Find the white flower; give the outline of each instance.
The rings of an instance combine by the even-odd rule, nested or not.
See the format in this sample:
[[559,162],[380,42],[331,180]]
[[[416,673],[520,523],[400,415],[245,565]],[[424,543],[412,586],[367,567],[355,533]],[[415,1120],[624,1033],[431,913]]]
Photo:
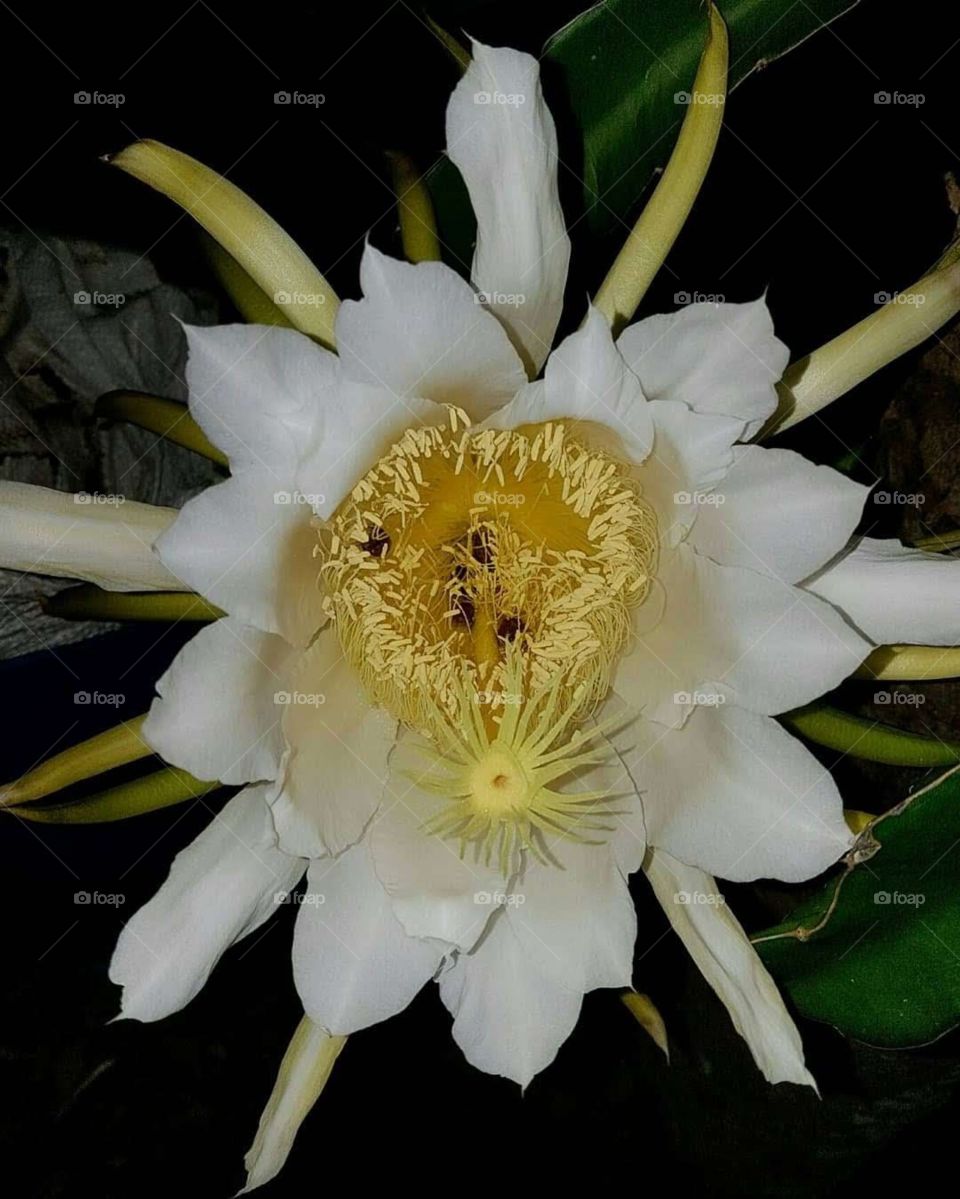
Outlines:
[[[574,1028],[585,991],[630,985],[636,924],[626,876],[643,867],[670,918],[771,1081],[810,1082],[795,1025],[712,879],[810,879],[839,858],[852,843],[833,778],[773,717],[822,696],[850,674],[878,641],[952,643],[960,637],[957,565],[886,542],[852,541],[867,489],[790,451],[745,444],[771,416],[787,356],[764,302],[696,305],[634,323],[616,339],[597,309],[547,357],[559,317],[570,249],[557,198],[555,133],[530,56],[474,44],[474,59],[449,103],[447,143],[469,187],[479,226],[471,286],[441,263],[406,264],[366,246],[361,265],[362,300],[344,302],[335,317],[336,355],[297,331],[253,325],[188,330],[190,412],[230,463],[232,477],[189,502],[155,542],[163,569],[228,613],[189,642],[160,682],[143,734],[167,761],[205,779],[248,785],[173,864],[169,879],[122,933],[111,968],[127,1016],[154,1021],[186,1004],[228,946],[260,924],[307,872],[292,954],[296,981],[309,1020],[334,1037],[352,1033],[402,1010],[426,982],[436,978],[458,1043],[475,1066],[528,1084]],[[475,104],[479,92],[526,97],[525,104]]]

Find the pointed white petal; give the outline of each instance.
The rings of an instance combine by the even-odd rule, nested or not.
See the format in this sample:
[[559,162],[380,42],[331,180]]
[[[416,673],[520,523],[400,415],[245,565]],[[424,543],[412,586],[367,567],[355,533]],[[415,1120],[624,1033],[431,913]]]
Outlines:
[[127,501],[122,497],[105,497],[83,492],[69,493],[17,482],[0,481],[0,568],[88,581],[111,591],[154,590],[186,590],[190,587],[162,563],[153,548],[155,542],[178,514],[172,509]]
[[281,788],[271,804],[280,844],[286,851],[313,858],[336,854],[357,841],[380,802],[387,775],[387,760],[396,736],[397,722],[368,702],[357,675],[344,658],[334,630],[326,629],[302,656],[291,674],[282,708],[284,736],[290,748]]
[[361,262],[362,301],[344,301],[337,319],[337,341],[345,372],[356,381],[400,399],[419,397],[460,406],[477,420],[509,400],[527,380],[521,363],[499,321],[480,303],[468,284],[444,264],[432,262],[408,264],[384,255],[368,244]]
[[262,924],[274,912],[278,897],[297,885],[306,863],[282,853],[276,846],[263,786],[254,786],[236,795],[172,864],[169,876],[155,896],[130,919],[120,936],[110,964],[110,980],[124,988],[120,1016],[145,1021],[156,1021],[182,1008],[199,992],[224,950]]
[[477,219],[477,239],[471,279],[508,330],[533,378],[549,353],[562,308],[570,249],[557,189],[557,141],[554,123],[541,93],[538,62],[532,56],[510,49],[492,48],[474,41],[472,61],[453,93],[447,109],[447,154],[463,175]]
[[[608,844],[585,844],[559,839],[549,847],[558,864],[528,860],[522,877],[513,885],[513,904],[508,903],[506,915],[530,960],[567,990],[583,993],[601,987],[630,986],[632,978],[633,953],[636,936],[636,916],[629,890]],[[595,834],[598,842],[604,834]]]
[[337,1058],[348,1038],[330,1036],[305,1016],[297,1028],[282,1061],[274,1087],[260,1120],[255,1140],[244,1160],[247,1176],[246,1184],[239,1194],[246,1194],[267,1183],[279,1173],[286,1161],[300,1126],[325,1087]]
[[826,466],[814,465],[793,451],[752,446],[734,446],[734,463],[724,479],[717,485],[708,502],[699,504],[690,542],[700,552],[723,564],[743,566],[795,583],[812,574],[844,547],[858,524],[869,489]]
[[439,976],[440,996],[454,1018],[453,1037],[470,1063],[482,1071],[507,1077],[524,1087],[554,1059],[560,1047],[576,1026],[582,1002],[582,993],[565,988],[533,961],[511,922],[501,910],[489,924],[483,938],[471,953],[460,953],[453,965]]
[[900,643],[952,646],[960,642],[960,563],[956,559],[906,547],[896,540],[880,540],[863,537],[851,549],[804,583],[804,587],[836,606],[875,644]]
[[619,661],[614,689],[646,718],[670,725],[681,725],[696,704],[732,702],[757,713],[774,715],[805,704],[831,690],[856,669],[869,652],[869,645],[829,604],[810,602],[813,596],[767,575],[737,567],[721,566],[682,543],[675,551],[661,551],[654,593],[636,613],[630,651]]
[[751,438],[773,412],[777,403],[776,386],[790,357],[787,347],[775,337],[772,320],[764,298],[741,304],[692,303],[675,312],[646,318],[626,328],[618,340],[619,349],[640,380],[649,399],[680,399],[698,411],[735,416],[748,422],[746,436]]
[[471,948],[480,936],[493,909],[491,896],[503,890],[504,883],[499,871],[476,860],[470,852],[461,855],[457,842],[426,833],[423,828],[448,806],[445,800],[422,789],[415,780],[430,768],[430,761],[416,750],[420,739],[406,732],[397,743],[390,757],[388,785],[383,795],[382,808],[370,830],[370,844],[377,874],[392,900],[397,916],[410,936],[436,938],[465,949]]
[[265,469],[252,467],[188,500],[171,527],[157,539],[157,551],[164,564],[194,589],[235,618],[267,632],[280,634],[292,644],[304,645],[323,622],[314,551],[317,544],[310,505],[298,501],[293,483],[288,479],[279,491]]
[[321,420],[324,392],[334,385],[339,372],[336,356],[316,345],[305,335],[294,330],[262,325],[235,324],[212,327],[185,327],[188,344],[186,376],[190,412],[214,445],[227,455],[234,474],[246,467],[260,467],[272,477],[274,487],[284,486],[296,462],[300,446]]
[[157,694],[143,727],[143,737],[166,762],[190,771],[197,778],[235,784],[276,778],[284,748],[281,724],[283,709],[275,701],[275,694],[285,688],[292,657],[291,647],[279,636],[264,633],[226,617],[201,630],[180,652],[157,683]]
[[392,904],[376,876],[367,843],[359,843],[334,859],[315,860],[309,868],[307,889],[298,915],[293,950],[294,978],[307,1015],[330,1033],[345,1035],[381,1021],[404,1009],[438,968],[446,946],[441,943],[407,936],[394,913]]
[[667,730],[643,719],[632,725],[633,747],[626,759],[642,796],[647,835],[650,843],[691,864],[732,881],[773,878],[791,882],[803,881],[822,872],[848,850],[854,839],[844,820],[842,799],[831,776],[801,742],[785,731],[774,719],[729,704],[714,708],[696,707],[683,728]]
[[801,1038],[777,988],[743,930],[718,891],[716,881],[708,874],[679,862],[662,850],[653,850],[648,861],[647,876],[672,925],[701,972],[726,1007],[738,1032],[744,1037],[758,1067],[770,1083],[788,1082],[817,1088],[813,1078],[805,1066]]
[[614,343],[608,324],[596,309],[591,307],[583,326],[564,340],[548,360],[543,381],[526,386],[514,400],[492,416],[487,424],[500,428],[512,428],[522,424],[566,420],[575,428],[582,423],[606,425],[617,434],[631,461],[638,463],[647,458],[654,441],[653,418],[637,378],[627,366]]
[[668,546],[676,546],[694,524],[703,506],[702,496],[713,493],[722,484],[734,462],[734,445],[744,434],[744,422],[738,418],[715,413],[701,413],[678,400],[654,400],[648,405],[655,429],[653,451],[637,474],[645,498],[657,514],[661,540]]

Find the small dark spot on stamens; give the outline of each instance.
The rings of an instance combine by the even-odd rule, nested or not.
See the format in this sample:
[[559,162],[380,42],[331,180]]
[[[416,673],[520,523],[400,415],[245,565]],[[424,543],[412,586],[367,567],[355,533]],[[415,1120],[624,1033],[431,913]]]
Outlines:
[[497,628],[497,636],[501,639],[512,642],[525,628],[523,620],[519,617],[503,617],[499,622]]
[[375,557],[384,557],[389,550],[390,546],[390,538],[386,531],[379,524],[368,527],[368,541],[359,543],[360,547]]
[[462,591],[453,595],[452,600],[453,613],[451,618],[454,626],[468,629],[472,628],[476,614],[474,601]]
[[493,549],[489,542],[488,535],[484,530],[476,529],[471,534],[471,554],[475,561],[480,565],[492,567],[494,558]]

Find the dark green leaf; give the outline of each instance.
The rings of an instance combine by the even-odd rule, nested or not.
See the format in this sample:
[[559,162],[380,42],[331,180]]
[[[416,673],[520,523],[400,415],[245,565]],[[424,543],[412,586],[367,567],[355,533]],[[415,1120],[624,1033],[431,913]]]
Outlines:
[[[652,4],[645,0],[609,0],[576,18],[548,42],[546,57],[560,68],[567,97],[578,126],[583,156],[584,202],[595,230],[605,230],[629,214],[653,170],[667,159],[686,109],[675,97],[690,90],[706,38],[706,14],[701,0],[674,0],[669,4]],[[787,52],[823,25],[854,5],[852,0],[729,0],[718,5],[730,34],[729,89],[734,87],[756,69]]]
[[[836,878],[781,925],[754,938],[761,957],[802,1014],[834,1025],[847,1035],[882,1047],[903,1047],[927,1043],[960,1024],[960,772],[955,768],[937,783],[905,801],[872,827],[879,850],[853,867],[837,893]],[[826,923],[806,940],[778,934],[817,927],[827,915]],[[828,911],[836,894],[836,908]]]

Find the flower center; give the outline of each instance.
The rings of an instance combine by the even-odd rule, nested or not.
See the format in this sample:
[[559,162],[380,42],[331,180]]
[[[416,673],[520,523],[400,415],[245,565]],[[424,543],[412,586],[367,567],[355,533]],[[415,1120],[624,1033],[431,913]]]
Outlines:
[[527,426],[511,431],[472,429],[463,412],[449,407],[449,426],[410,429],[356,486],[320,537],[326,612],[333,619],[346,657],[358,672],[372,701],[415,729],[427,730],[436,703],[453,717],[464,670],[484,703],[497,707],[522,701],[503,685],[506,650],[515,645],[523,661],[523,691],[528,694],[563,674],[563,699],[585,715],[608,691],[610,671],[628,635],[630,609],[645,598],[655,569],[657,530],[654,514],[614,460],[577,442],[563,422]]
[[[505,710],[492,735],[463,683],[457,691],[458,715],[452,720],[437,710],[432,741],[421,740],[418,747],[428,763],[426,769],[408,772],[411,782],[448,800],[447,806],[425,827],[425,831],[461,841],[461,855],[469,843],[486,862],[496,859],[505,877],[516,868],[519,850],[528,848],[542,861],[550,860],[549,840],[560,837],[586,842],[590,833],[612,831],[602,820],[614,814],[606,805],[613,796],[605,790],[560,791],[551,785],[558,780],[604,762],[613,755],[599,741],[608,726],[600,723],[588,732],[578,730],[564,741],[575,708],[561,711],[562,675],[558,673],[552,685],[533,694],[523,705]],[[518,687],[523,668],[518,650],[510,650],[504,667],[508,686]]]
[[529,792],[529,781],[519,760],[509,747],[496,745],[475,764],[469,772],[469,788],[473,806],[479,811],[485,812],[494,817],[499,817],[509,812],[516,806],[524,806]]
[[536,832],[575,836],[598,793],[562,794],[547,784],[587,763],[581,748],[593,735],[568,731],[565,746],[557,738],[584,720],[609,690],[611,671],[629,633],[631,609],[646,598],[656,566],[658,526],[637,485],[611,457],[580,442],[567,422],[552,422],[505,430],[472,428],[461,410],[449,406],[445,425],[410,429],[365,476],[319,534],[325,611],[334,622],[345,656],[358,673],[370,699],[426,738],[437,767],[431,783],[452,801],[450,809],[431,831],[478,843],[508,866],[518,848],[535,847]]

